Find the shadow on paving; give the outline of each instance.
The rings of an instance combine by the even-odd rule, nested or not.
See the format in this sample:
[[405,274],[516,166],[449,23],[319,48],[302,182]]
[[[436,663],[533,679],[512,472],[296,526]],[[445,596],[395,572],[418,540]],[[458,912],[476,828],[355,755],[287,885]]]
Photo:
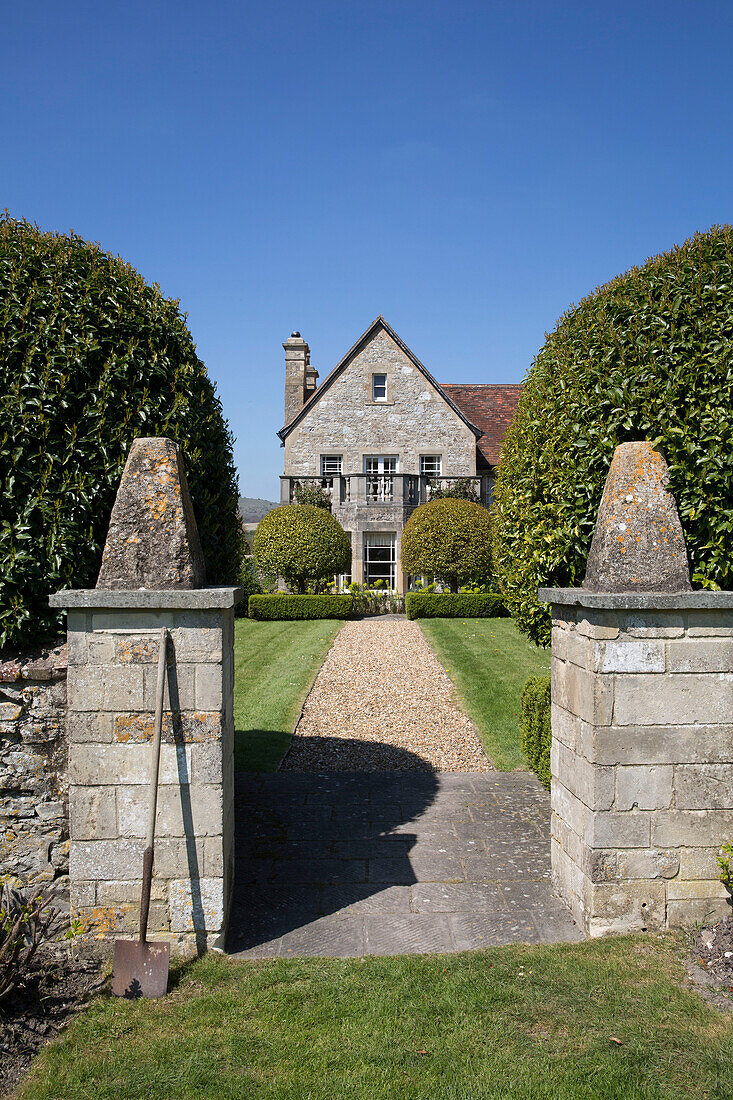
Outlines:
[[384,745],[388,771],[239,773],[236,778],[235,889],[227,950],[242,957],[303,956],[351,956],[464,950],[496,943],[548,942],[581,938],[564,905],[551,894],[548,795],[530,772],[437,773],[413,753]]

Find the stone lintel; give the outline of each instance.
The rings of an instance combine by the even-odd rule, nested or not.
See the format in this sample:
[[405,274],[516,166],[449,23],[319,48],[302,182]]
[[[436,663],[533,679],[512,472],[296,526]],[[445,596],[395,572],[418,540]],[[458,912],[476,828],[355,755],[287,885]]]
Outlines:
[[203,610],[236,606],[244,597],[244,588],[231,586],[214,586],[209,588],[156,590],[150,589],[107,589],[63,590],[49,596],[49,605],[55,608],[96,610],[152,609]]
[[606,610],[722,610],[733,609],[733,591],[719,591],[709,590],[672,592],[592,592],[582,588],[542,588],[537,591],[540,602],[558,606],[575,606]]

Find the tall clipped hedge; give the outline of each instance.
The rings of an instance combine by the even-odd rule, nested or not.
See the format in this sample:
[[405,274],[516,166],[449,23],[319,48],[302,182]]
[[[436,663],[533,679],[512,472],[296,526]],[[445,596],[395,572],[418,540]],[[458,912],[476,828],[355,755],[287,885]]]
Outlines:
[[241,560],[241,528],[237,514],[237,487],[230,435],[215,388],[198,356],[177,301],[166,299],[157,286],[149,286],[130,265],[74,235],[49,233],[5,215],[0,218],[0,362],[3,372],[0,405],[0,647],[22,648],[59,629],[60,616],[47,608],[47,594],[61,588],[95,585],[113,501],[131,441],[137,436],[168,435],[181,445],[210,584],[236,582]]
[[669,465],[671,489],[677,501],[691,562],[693,585],[711,588],[733,588],[733,252],[733,227],[714,227],[602,286],[562,318],[531,366],[516,416],[504,443],[492,507],[494,567],[508,608],[522,630],[541,645],[549,642],[549,614],[537,601],[536,587],[581,585],[600,499],[615,445],[626,440],[649,439],[663,451]]

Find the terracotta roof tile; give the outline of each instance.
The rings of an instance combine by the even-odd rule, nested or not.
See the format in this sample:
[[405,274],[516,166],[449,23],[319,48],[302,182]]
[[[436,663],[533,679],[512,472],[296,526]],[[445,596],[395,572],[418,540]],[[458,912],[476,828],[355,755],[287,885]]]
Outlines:
[[470,421],[484,433],[477,443],[478,454],[491,466],[497,466],[499,459],[499,452],[507,430],[515,414],[522,390],[522,384],[441,384],[441,387]]

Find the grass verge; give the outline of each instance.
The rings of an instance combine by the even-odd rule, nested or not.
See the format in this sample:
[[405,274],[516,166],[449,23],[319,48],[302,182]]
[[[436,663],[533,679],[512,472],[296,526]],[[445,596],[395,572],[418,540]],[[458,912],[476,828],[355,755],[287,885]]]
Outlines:
[[420,619],[419,625],[456,686],[457,693],[480,733],[487,755],[499,770],[507,771],[529,766],[520,747],[520,696],[526,680],[533,675],[549,675],[550,651],[538,648],[519,633],[511,619]]
[[100,997],[38,1059],[18,1095],[19,1100],[131,1100],[232,1100],[255,1096],[264,1100],[415,1100],[587,1100],[698,1100],[733,1096],[733,1017],[710,1006],[685,986],[677,936],[619,937],[573,945],[503,947],[462,955],[351,959],[295,959],[237,963],[213,954],[174,970],[174,990],[165,1000],[132,1002]]
[[342,623],[328,620],[311,621],[257,622],[247,619],[238,619],[235,626],[234,675],[235,769],[240,770],[275,771],[287,748],[302,706],[328,650]]

